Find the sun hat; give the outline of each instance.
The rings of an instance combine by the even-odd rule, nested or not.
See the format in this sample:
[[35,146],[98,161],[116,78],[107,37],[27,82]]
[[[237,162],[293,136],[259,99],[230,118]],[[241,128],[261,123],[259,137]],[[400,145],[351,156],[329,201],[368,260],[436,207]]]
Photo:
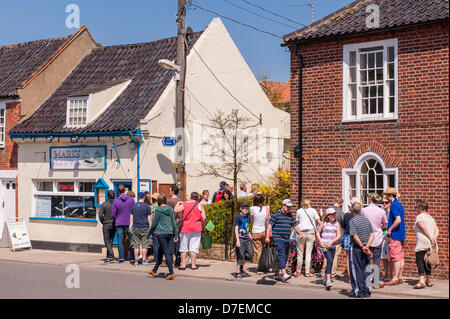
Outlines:
[[399,196],[399,194],[395,188],[394,187],[390,187],[386,189],[387,190],[382,193],[384,195],[394,195]]
[[286,199],[282,201],[282,205],[285,205],[289,207],[292,207],[293,205],[292,201],[290,199]]
[[350,205],[354,205],[352,204],[357,203],[361,204],[361,201],[359,197],[352,197],[350,201]]
[[151,196],[151,198],[157,200],[159,195],[159,193],[153,193]]

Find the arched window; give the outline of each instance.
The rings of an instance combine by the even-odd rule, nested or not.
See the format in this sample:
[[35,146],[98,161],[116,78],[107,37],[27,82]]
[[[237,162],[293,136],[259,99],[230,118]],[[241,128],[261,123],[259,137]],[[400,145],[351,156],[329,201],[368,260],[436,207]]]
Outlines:
[[353,168],[347,169],[349,168],[343,169],[343,195],[345,207],[346,208],[352,197],[359,197],[364,205],[368,205],[368,193],[376,193],[380,194],[388,187],[397,187],[397,182],[398,168],[386,168],[383,161],[376,153],[369,152],[360,156]]

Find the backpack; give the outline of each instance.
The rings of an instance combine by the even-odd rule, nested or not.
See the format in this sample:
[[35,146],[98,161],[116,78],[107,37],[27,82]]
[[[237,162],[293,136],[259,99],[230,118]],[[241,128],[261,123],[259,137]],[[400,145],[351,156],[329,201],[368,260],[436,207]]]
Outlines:
[[215,201],[216,203],[221,201],[223,196],[224,190],[220,191],[217,192],[216,201]]

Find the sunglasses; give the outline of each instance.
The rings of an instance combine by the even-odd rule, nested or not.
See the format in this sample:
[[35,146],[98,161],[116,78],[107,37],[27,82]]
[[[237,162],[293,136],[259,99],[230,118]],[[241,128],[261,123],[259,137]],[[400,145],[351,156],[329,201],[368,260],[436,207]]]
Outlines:
[[390,202],[386,201],[383,201],[382,204],[388,204]]

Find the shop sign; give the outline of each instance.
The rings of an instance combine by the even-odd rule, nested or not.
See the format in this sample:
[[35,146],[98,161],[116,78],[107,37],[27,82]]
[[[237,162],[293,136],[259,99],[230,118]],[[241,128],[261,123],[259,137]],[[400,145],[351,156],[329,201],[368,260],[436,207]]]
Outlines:
[[50,147],[50,169],[56,170],[61,169],[81,169],[90,170],[106,169],[106,146],[80,146],[78,147]]
[[15,218],[10,218],[4,225],[1,244],[0,247],[12,247],[14,250],[24,248],[31,248],[31,243],[30,239],[25,223],[23,219],[15,220]]

